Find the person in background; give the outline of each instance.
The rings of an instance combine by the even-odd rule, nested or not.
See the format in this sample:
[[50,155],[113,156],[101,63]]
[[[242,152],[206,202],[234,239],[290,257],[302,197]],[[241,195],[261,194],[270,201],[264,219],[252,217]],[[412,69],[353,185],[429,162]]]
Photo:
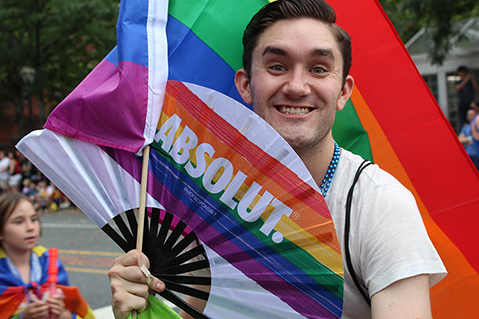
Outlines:
[[479,86],[475,80],[474,75],[466,66],[459,66],[457,70],[460,80],[456,81],[455,87],[458,93],[459,102],[459,106],[458,111],[460,128],[466,123],[466,115],[467,111],[470,107],[471,102],[473,102],[475,97],[475,91],[479,91]]
[[[45,267],[48,267],[48,255],[45,248],[37,245],[41,234],[41,227],[39,217],[31,202],[24,195],[16,193],[0,194],[0,286],[7,287],[22,287],[15,293],[23,296],[23,301],[14,302],[20,298],[13,299],[4,293],[0,297],[1,311],[13,312],[7,314],[7,318],[39,319],[46,318],[51,314],[55,315],[57,319],[72,319],[72,313],[65,308],[62,291],[58,289],[56,296],[42,295],[36,284],[42,284],[46,282],[46,272]],[[60,284],[69,285],[66,277],[59,275]],[[59,273],[66,274],[60,262]]]
[[9,169],[9,178],[8,182],[10,190],[10,192],[15,193],[21,192],[20,191],[20,186],[22,179],[22,172],[21,165],[17,158],[12,151],[8,151],[8,157],[10,158]]
[[460,142],[462,143],[467,153],[471,159],[477,169],[479,170],[479,154],[476,149],[474,145],[472,134],[472,122],[479,112],[472,108],[467,111],[467,123],[462,128],[460,133],[458,137]]
[[474,119],[472,120],[471,125],[471,133],[473,145],[476,151],[476,155],[477,153],[479,156],[479,115],[476,115]]
[[470,108],[471,108],[476,111],[477,114],[479,114],[479,99],[476,100],[475,99],[472,103],[471,101]]
[[41,211],[57,211],[58,207],[60,203],[60,193],[53,183],[51,183],[48,179],[44,179],[38,183],[36,198],[36,202],[37,202]]
[[9,170],[10,158],[8,158],[3,150],[0,150],[0,189],[2,193],[8,193],[10,188],[8,184],[9,176]]
[[28,198],[32,203],[35,209],[35,210],[39,210],[40,206],[37,200],[37,195],[38,189],[37,184],[33,181],[32,181],[27,178],[23,180],[23,184],[22,193],[23,194],[28,197]]

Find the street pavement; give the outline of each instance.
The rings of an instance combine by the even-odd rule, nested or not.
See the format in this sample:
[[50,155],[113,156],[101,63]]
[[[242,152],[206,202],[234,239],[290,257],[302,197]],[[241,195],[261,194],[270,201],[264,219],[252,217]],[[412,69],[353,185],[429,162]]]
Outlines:
[[[81,293],[92,309],[97,319],[114,319],[111,307],[111,294],[107,272],[113,264],[115,258],[123,253],[119,247],[95,224],[89,218],[76,208],[69,208],[55,212],[41,213],[40,218],[42,226],[42,234],[39,243],[47,248],[58,247],[58,255],[68,274],[70,285],[78,287]],[[178,308],[166,301],[165,302],[178,313]]]
[[108,319],[113,318],[111,310],[111,295],[107,273],[115,258],[122,253],[115,243],[85,215],[76,208],[71,208],[54,212],[40,214],[42,225],[42,236],[38,243],[48,248],[55,247],[59,249],[59,258],[66,269],[69,277],[70,285],[78,287],[83,296],[95,312],[97,319]]

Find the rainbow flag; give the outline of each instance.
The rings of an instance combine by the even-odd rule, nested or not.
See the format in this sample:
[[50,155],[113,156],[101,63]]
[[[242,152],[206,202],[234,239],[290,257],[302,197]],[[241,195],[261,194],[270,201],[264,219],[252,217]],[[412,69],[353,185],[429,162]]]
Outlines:
[[[351,35],[353,44],[353,67],[351,72],[357,83],[350,101],[344,110],[338,114],[333,134],[341,146],[374,161],[401,181],[415,196],[430,236],[444,262],[449,273],[445,279],[433,288],[431,297],[434,318],[476,318],[479,314],[479,262],[477,232],[479,224],[479,196],[475,190],[479,188],[479,176],[413,63],[390,22],[377,0],[353,1],[329,0],[339,16],[338,23]],[[169,80],[196,84],[224,94],[242,103],[233,82],[234,72],[241,67],[241,39],[244,28],[254,13],[268,1],[263,0],[224,1],[171,0],[169,4],[166,30],[168,47]],[[155,2],[129,0],[122,3],[148,6]],[[124,91],[128,98],[135,91],[119,89],[117,92],[121,98]],[[88,80],[100,86],[99,73]],[[122,141],[99,145],[109,146],[122,145]],[[110,56],[106,58],[114,66],[117,60]],[[73,118],[83,120],[85,112]],[[83,139],[90,142],[97,142],[94,137]],[[77,126],[81,132],[88,123]],[[106,86],[105,90],[117,88],[112,85]],[[144,85],[137,90],[146,93]],[[124,148],[135,152],[137,147]],[[144,101],[148,94],[141,93]],[[146,142],[142,138],[139,148]],[[57,132],[65,134],[61,127]],[[131,117],[135,112],[129,110]]]
[[[26,299],[26,291],[29,289],[35,293],[40,300],[43,294],[48,290],[49,286],[48,280],[49,276],[48,272],[49,258],[48,250],[42,246],[37,246],[33,248],[33,252],[38,258],[39,264],[42,270],[39,282],[32,282],[26,285],[12,273],[8,259],[3,249],[0,248],[0,319],[7,319],[17,315],[17,308]],[[58,261],[58,288],[62,289],[65,296],[64,301],[65,307],[74,314],[74,318],[95,319],[94,315],[88,304],[81,295],[77,287],[72,287],[68,286],[68,281],[67,274],[62,265]]]
[[56,107],[49,117],[44,127],[64,135],[99,145],[121,149],[133,152],[139,152],[152,142],[161,110],[168,71],[167,45],[165,32],[167,15],[167,0],[159,1],[130,1],[121,1],[120,14],[117,26],[117,45],[108,55],[77,87],[69,96]]
[[401,181],[415,196],[428,232],[448,271],[448,276],[430,290],[434,318],[477,318],[479,314],[479,241],[477,237],[479,226],[479,175],[410,57],[378,1],[347,1],[331,0],[330,4],[335,8],[339,18],[338,24],[344,27],[351,35],[353,46],[353,66],[351,73],[356,81],[356,88],[351,98],[351,105],[354,109],[358,119],[342,119],[337,125],[361,125],[368,133],[370,148],[374,161]]
[[[377,0],[357,1],[329,0],[338,15],[338,23],[351,35],[353,47],[353,65],[351,73],[356,83],[354,92],[345,109],[337,114],[333,135],[341,146],[374,161],[401,181],[415,196],[429,234],[448,270],[449,275],[431,290],[431,296],[434,318],[477,318],[479,314],[479,241],[477,237],[479,226],[479,174],[471,162],[437,103],[419,73],[391,23]],[[172,59],[170,54],[170,79],[195,83],[212,88],[240,101],[232,81],[234,72],[241,67],[242,47],[241,43],[242,31],[251,18],[267,1],[246,0],[232,4],[227,1],[170,1],[168,24],[171,28],[168,34],[169,52],[182,52]],[[173,39],[172,30],[183,30]]]

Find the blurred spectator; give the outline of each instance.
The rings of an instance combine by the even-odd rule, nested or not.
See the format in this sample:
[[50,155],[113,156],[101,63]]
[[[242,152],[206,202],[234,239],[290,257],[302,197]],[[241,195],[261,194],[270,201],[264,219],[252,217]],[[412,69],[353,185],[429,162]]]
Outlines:
[[470,108],[474,109],[476,112],[477,113],[479,114],[479,99],[478,99],[474,101],[470,104]]
[[4,151],[0,149],[0,186],[1,192],[5,193],[9,191],[8,178],[9,180],[9,167],[10,159],[6,156]]
[[41,210],[45,211],[49,210],[53,211],[57,211],[60,203],[60,193],[56,187],[49,180],[43,180],[38,183],[37,197],[37,201]]
[[471,102],[473,102],[475,97],[474,95],[474,91],[479,91],[479,86],[475,80],[474,75],[467,67],[463,66],[459,66],[457,70],[460,80],[456,81],[455,87],[458,92],[459,104],[459,110],[458,108],[459,116],[459,123],[461,127],[466,123],[466,113],[470,106]]
[[40,206],[37,200],[37,194],[38,192],[36,183],[27,178],[23,180],[23,186],[22,193],[31,201],[37,211],[40,207]]
[[477,115],[478,114],[476,110],[472,108],[467,111],[467,122],[469,123],[463,126],[459,135],[459,139],[465,148],[466,151],[469,156],[478,170],[479,170],[479,155],[477,152],[476,147],[472,144],[474,144],[472,134],[472,122]]
[[21,165],[12,151],[8,151],[8,158],[10,159],[9,166],[9,181],[8,179],[9,188],[11,193],[19,193],[20,191],[20,185],[22,180],[22,176]]

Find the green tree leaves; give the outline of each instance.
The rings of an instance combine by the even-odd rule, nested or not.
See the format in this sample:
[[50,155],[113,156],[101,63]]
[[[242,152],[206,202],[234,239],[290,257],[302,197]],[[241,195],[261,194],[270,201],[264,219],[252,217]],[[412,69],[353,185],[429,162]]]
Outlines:
[[[20,69],[24,66],[36,68],[35,80],[31,88],[33,94],[41,107],[46,106],[46,111],[40,115],[40,122],[44,121],[46,114],[61,101],[96,65],[116,44],[115,26],[118,14],[119,0],[0,0],[0,70],[0,106],[12,104],[17,108],[22,108],[24,102],[22,97],[27,89],[20,76]],[[44,123],[36,123],[35,127],[41,127]]]
[[479,16],[479,1],[475,0],[379,0],[394,25],[404,43],[413,37],[418,31],[424,27],[430,27],[427,31],[430,35],[431,40],[429,51],[429,55],[433,64],[442,64],[450,48],[450,40],[460,31],[453,28],[453,22]]

